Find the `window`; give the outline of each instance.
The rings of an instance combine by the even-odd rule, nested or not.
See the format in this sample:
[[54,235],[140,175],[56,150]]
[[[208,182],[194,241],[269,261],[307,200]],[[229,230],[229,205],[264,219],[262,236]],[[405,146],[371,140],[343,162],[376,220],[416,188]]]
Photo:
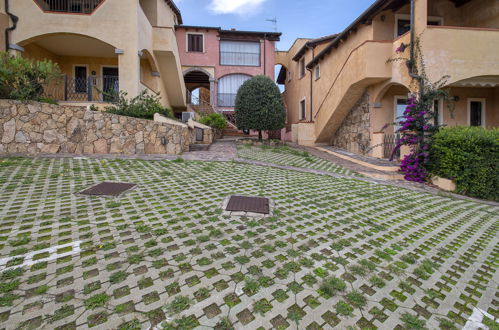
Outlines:
[[232,41],[224,40],[220,40],[220,64],[230,66],[260,66],[260,42]]
[[468,99],[468,125],[471,126],[481,126],[485,127],[485,99]]
[[241,74],[230,74],[232,75],[227,75],[219,79],[218,88],[218,106],[223,107],[235,107],[235,101],[237,93],[240,87],[243,83],[252,77],[247,75]]
[[[408,15],[402,14],[398,14],[396,15],[395,24],[395,38],[397,38],[402,35],[410,31],[411,26],[410,21],[410,16]],[[428,25],[443,25],[443,19],[440,17],[429,16],[431,17],[428,17]]]
[[299,106],[299,120],[305,120],[306,118],[306,98],[305,98],[301,100]]
[[87,67],[85,66],[75,66],[74,69],[74,92],[77,93],[87,93]]
[[437,126],[443,125],[443,104],[442,100],[435,100],[434,103],[433,107],[434,117],[434,125]]
[[305,76],[305,59],[306,58],[302,57],[299,62],[299,77],[302,78]]
[[315,80],[319,79],[320,77],[320,65],[318,64],[315,68]]
[[397,130],[401,127],[399,123],[403,120],[404,111],[406,110],[407,106],[407,97],[403,96],[396,96],[395,99],[395,121],[396,125],[395,126],[395,130]]
[[203,52],[204,50],[204,36],[201,34],[194,34],[188,33],[187,36],[188,47],[187,51],[190,52]]

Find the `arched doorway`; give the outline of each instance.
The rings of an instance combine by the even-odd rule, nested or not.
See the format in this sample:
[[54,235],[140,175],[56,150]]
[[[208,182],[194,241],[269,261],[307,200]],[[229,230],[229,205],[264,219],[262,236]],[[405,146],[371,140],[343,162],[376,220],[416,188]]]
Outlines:
[[194,68],[184,72],[184,80],[187,91],[187,104],[198,106],[205,104],[210,105],[212,104],[211,91],[211,82],[212,80],[209,73],[202,69]]

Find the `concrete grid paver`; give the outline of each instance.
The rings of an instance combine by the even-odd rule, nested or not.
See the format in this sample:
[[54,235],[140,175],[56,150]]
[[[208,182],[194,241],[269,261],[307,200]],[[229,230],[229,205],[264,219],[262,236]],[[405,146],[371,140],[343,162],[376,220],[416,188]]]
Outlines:
[[[443,319],[462,327],[476,307],[498,318],[498,253],[499,207],[450,198],[357,180],[329,177],[274,168],[227,162],[72,159],[14,158],[0,161],[0,258],[10,258],[6,265],[10,270],[1,273],[0,326],[7,329],[26,328],[119,328],[125,324],[129,329],[156,326],[168,328],[190,327],[211,328],[227,316],[235,329],[278,328],[298,329],[368,327],[403,329],[402,315],[408,313],[425,322],[427,328],[438,328]],[[276,203],[274,216],[262,219],[223,216],[220,206],[224,198],[233,194],[271,197]],[[119,198],[83,197],[74,193],[101,181],[134,182],[139,187]],[[332,296],[321,290],[321,283],[332,275],[347,285]],[[339,314],[336,305],[344,301],[354,309],[349,316]],[[349,295],[353,290],[366,300],[357,307]],[[255,306],[265,298],[272,307],[260,313]],[[46,250],[61,245],[55,257],[46,260]],[[31,252],[34,265],[20,267]],[[71,242],[79,242],[79,250],[66,249]],[[183,310],[180,297],[187,297],[189,302]]]

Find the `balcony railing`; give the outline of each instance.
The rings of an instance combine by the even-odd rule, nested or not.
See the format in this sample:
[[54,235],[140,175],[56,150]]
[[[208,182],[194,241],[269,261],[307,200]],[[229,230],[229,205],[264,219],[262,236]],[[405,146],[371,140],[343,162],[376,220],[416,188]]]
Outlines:
[[88,102],[112,102],[112,95],[119,91],[119,76],[93,76],[78,78],[64,76],[60,79],[53,82],[44,88],[44,96],[59,101]]
[[34,0],[39,6],[42,10],[50,12],[71,13],[87,14],[91,14],[99,5],[106,0]]
[[235,107],[235,103],[237,94],[227,93],[218,93],[217,103],[219,107]]
[[241,52],[237,52],[221,51],[220,54],[220,65],[241,66],[255,66],[260,67],[260,53]]

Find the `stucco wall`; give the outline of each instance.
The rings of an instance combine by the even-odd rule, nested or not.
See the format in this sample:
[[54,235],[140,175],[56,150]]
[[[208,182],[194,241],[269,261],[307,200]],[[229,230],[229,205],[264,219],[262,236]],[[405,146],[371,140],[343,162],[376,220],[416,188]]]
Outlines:
[[[8,26],[9,22],[8,17],[6,14],[2,13],[2,9],[0,9],[0,31],[5,31],[5,30]],[[4,33],[0,33],[0,51],[5,51],[5,35]]]
[[[409,90],[403,86],[397,85],[389,88],[384,95],[380,103],[381,107],[371,109],[371,114],[370,118],[371,124],[371,133],[383,131],[387,134],[394,134],[394,125],[389,125],[383,130],[382,130],[386,124],[390,124],[395,122],[395,99],[397,96],[406,97],[409,92]],[[371,102],[376,102],[375,100],[371,99]]]
[[[286,81],[285,88],[286,92],[285,97],[288,124],[294,124],[300,122],[300,101],[305,99],[306,107],[306,118],[303,120],[310,121],[311,119],[310,86],[310,72],[305,69],[305,76],[301,77],[299,75],[299,62],[297,62],[292,59],[301,48],[310,39],[298,39],[289,50],[288,53],[285,65],[288,71],[288,77],[286,77]],[[312,51],[305,51],[304,57],[307,64],[312,58]],[[291,80],[288,79],[290,75]]]
[[[90,15],[79,15],[60,13],[44,13],[33,0],[17,0],[11,2],[11,11],[20,17],[17,29],[12,32],[12,43],[25,47],[47,36],[54,35],[75,36],[74,41],[68,40],[63,54],[56,55],[69,55],[74,56],[79,54],[70,54],[73,44],[78,42],[78,35],[91,37],[101,44],[107,44],[115,61],[120,68],[119,82],[120,88],[125,91],[131,96],[136,96],[141,90],[140,59],[137,52],[146,50],[150,55],[155,67],[159,68],[162,77],[156,79],[158,84],[157,88],[161,93],[163,105],[172,107],[185,108],[185,92],[177,46],[173,29],[177,19],[164,0],[144,0],[140,2],[135,0],[107,0]],[[114,49],[120,49],[124,52],[118,56],[114,54]],[[149,18],[145,15],[144,10],[148,12]]]
[[341,124],[333,136],[332,141],[332,145],[351,152],[362,153],[370,147],[370,115],[369,96],[366,91],[350,111]]
[[[214,78],[218,79],[228,74],[240,73],[247,74],[252,76],[264,74],[274,79],[275,51],[275,42],[267,40],[261,42],[260,48],[261,52],[261,66],[232,66],[220,65],[220,42],[219,31],[214,29],[183,28],[179,28],[175,31],[182,66],[187,67],[210,67],[214,69]],[[187,52],[187,33],[203,34],[204,38],[204,52]],[[254,37],[247,40],[256,41]],[[240,40],[246,40],[244,37]]]
[[[469,126],[468,99],[485,99],[485,123],[487,128],[499,127],[499,87],[489,88],[454,87],[448,89],[449,93],[451,97],[457,97],[457,101],[450,104],[446,101],[441,102],[442,123],[447,126]],[[384,125],[395,122],[395,98],[398,96],[407,96],[408,90],[402,86],[392,86],[386,92],[382,98],[380,103],[381,107],[371,109],[370,114],[371,134],[381,131]],[[389,135],[394,133],[394,125],[390,125],[382,131]],[[376,102],[372,99],[371,102]]]
[[499,127],[499,87],[493,88],[469,88],[459,87],[459,88],[450,88],[450,95],[457,96],[459,100],[453,103],[453,112],[450,111],[446,103],[444,103],[443,108],[444,108],[443,117],[444,124],[450,126],[467,126],[469,121],[468,106],[468,99],[485,99],[485,123],[487,128]]
[[[1,139],[0,154],[21,153],[35,154],[41,153],[114,154],[178,154],[188,150],[194,138],[193,131],[189,129],[187,125],[180,123],[161,123],[149,120],[133,118],[88,110],[84,107],[76,107],[44,104],[35,102],[23,103],[18,101],[0,100],[0,135]],[[163,137],[165,144],[161,143]]]

